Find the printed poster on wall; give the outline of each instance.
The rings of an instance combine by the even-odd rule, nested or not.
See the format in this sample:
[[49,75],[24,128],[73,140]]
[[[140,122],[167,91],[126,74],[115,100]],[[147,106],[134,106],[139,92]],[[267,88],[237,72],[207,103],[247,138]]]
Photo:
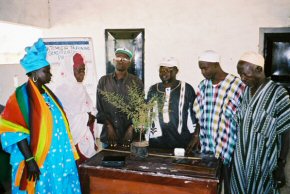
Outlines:
[[51,82],[48,86],[53,90],[61,84],[66,79],[63,79],[64,71],[71,70],[73,67],[73,57],[77,52],[83,56],[86,67],[86,73],[85,78],[83,82],[86,87],[89,94],[95,105],[96,87],[97,83],[96,78],[96,74],[94,56],[92,41],[92,39],[87,37],[82,38],[43,38],[44,42],[47,47],[48,51],[47,55],[47,59],[50,63],[51,67],[51,73],[53,74]]

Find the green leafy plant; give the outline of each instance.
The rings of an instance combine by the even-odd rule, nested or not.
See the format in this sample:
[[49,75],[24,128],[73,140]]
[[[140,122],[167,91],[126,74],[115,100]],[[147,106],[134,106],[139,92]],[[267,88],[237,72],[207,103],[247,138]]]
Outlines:
[[157,101],[159,101],[162,99],[158,96],[153,96],[150,100],[146,102],[143,91],[139,89],[135,82],[133,83],[131,87],[128,88],[128,96],[126,96],[126,98],[115,92],[101,91],[100,91],[106,101],[114,106],[121,112],[126,114],[128,118],[132,120],[133,126],[136,132],[139,132],[140,136],[140,142],[141,140],[141,135],[146,133],[148,129],[150,129],[153,122],[157,115],[157,111],[155,110],[157,106]]

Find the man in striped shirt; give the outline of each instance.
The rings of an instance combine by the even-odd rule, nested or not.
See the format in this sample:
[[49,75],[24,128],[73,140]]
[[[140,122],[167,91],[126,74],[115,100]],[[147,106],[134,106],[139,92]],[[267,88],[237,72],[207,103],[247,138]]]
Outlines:
[[221,160],[223,164],[222,173],[222,177],[224,181],[224,189],[225,193],[229,193],[230,171],[230,165],[231,159],[235,146],[236,142],[237,124],[235,120],[235,116],[237,111],[237,108],[241,102],[242,98],[242,94],[245,88],[245,86],[240,79],[223,71],[219,64],[220,56],[214,51],[208,50],[199,55],[199,67],[205,79],[199,84],[197,92],[197,97],[194,103],[194,108],[200,129],[195,131],[195,133],[193,141],[198,142],[198,137],[200,140],[202,153],[210,154]]
[[237,119],[239,127],[237,137],[237,143],[235,152],[231,178],[231,189],[232,193],[254,193],[256,194],[279,193],[277,189],[285,184],[285,179],[284,168],[289,147],[290,109],[290,99],[285,88],[276,84],[271,80],[266,78],[264,72],[264,58],[260,55],[254,52],[245,52],[242,56],[238,63],[237,68],[240,77],[247,86],[244,94],[243,101],[237,115]]

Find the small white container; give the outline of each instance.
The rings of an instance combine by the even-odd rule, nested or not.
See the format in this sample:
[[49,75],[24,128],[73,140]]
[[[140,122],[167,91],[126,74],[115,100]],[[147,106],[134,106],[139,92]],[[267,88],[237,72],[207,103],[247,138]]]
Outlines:
[[175,156],[179,156],[180,157],[185,155],[185,149],[183,148],[175,148],[174,150],[174,154]]

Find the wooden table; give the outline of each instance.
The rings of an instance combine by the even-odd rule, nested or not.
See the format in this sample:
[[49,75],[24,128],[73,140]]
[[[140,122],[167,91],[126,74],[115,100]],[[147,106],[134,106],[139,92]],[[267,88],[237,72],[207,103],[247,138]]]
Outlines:
[[[137,159],[130,156],[130,152],[125,150],[103,150],[81,165],[79,169],[81,183],[83,193],[115,194],[178,194],[187,194],[191,193],[202,194],[212,194],[217,193],[220,189],[220,163],[216,160],[205,160],[198,158],[188,158],[184,160],[178,160],[172,155],[173,151],[167,151],[164,153],[154,150],[149,151],[149,156],[145,159]],[[117,168],[111,167],[105,167],[101,165],[102,160],[104,156],[113,156],[126,156],[125,165],[122,167]]]

